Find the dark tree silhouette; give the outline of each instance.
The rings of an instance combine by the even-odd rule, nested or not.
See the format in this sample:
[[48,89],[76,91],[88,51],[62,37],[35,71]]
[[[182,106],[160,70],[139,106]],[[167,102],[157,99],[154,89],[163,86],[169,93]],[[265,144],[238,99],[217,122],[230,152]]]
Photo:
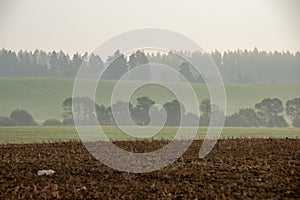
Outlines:
[[280,99],[276,98],[270,99],[272,98],[265,98],[267,99],[263,99],[262,102],[255,104],[255,108],[257,112],[257,115],[260,119],[263,124],[264,125],[268,127],[287,127],[287,123],[283,117],[283,112],[284,110],[282,102]]
[[58,126],[62,125],[62,122],[60,120],[56,119],[48,119],[44,121],[43,126]]
[[[213,121],[212,121],[214,125],[222,125],[222,119],[226,118],[225,117],[225,114],[223,110],[222,110],[216,105],[212,105],[210,100],[208,99],[204,99],[201,103],[199,107],[200,110],[202,114],[200,117],[200,121],[199,125],[202,126],[208,126],[210,122],[211,118],[212,118]],[[212,117],[213,114],[213,119]]]
[[[276,51],[272,52],[260,51],[256,48],[251,51],[247,50],[243,50],[227,51],[222,54],[216,50],[210,53],[192,52],[185,51],[162,53],[146,53],[138,51],[129,56],[128,60],[117,50],[104,64],[98,55],[89,54],[85,53],[81,55],[77,53],[71,56],[61,51],[46,52],[41,50],[29,51],[24,51],[14,52],[3,48],[0,51],[0,76],[7,77],[75,77],[79,68],[83,63],[89,69],[97,69],[108,65],[106,76],[107,79],[116,79],[127,72],[128,68],[127,64],[132,67],[150,62],[165,64],[179,70],[181,63],[186,62],[181,56],[191,61],[195,66],[208,66],[212,65],[209,61],[211,57],[220,71],[225,82],[243,83],[256,82],[299,82],[300,70],[300,52],[292,53],[288,52],[280,52]],[[200,75],[196,73],[193,67],[189,66],[190,70],[196,82],[203,82]],[[139,79],[149,78],[150,72],[147,72],[145,76]],[[187,77],[192,77],[187,70],[184,74],[189,74]],[[162,79],[166,76],[162,73]],[[89,74],[93,77],[93,74]]]
[[117,101],[116,103],[112,105],[112,112],[113,114],[115,122],[117,117],[118,121],[118,125],[135,125],[131,123],[130,122],[131,115],[133,108],[132,104],[127,102],[121,101]]
[[286,103],[286,113],[292,120],[293,121],[292,124],[294,127],[300,127],[300,98],[295,98],[291,100],[288,100]]
[[226,116],[225,126],[242,127],[255,127],[260,126],[262,125],[261,121],[257,115],[256,114],[255,110],[251,108],[246,108],[244,109],[239,109],[239,111],[227,117]]
[[150,120],[149,111],[150,107],[155,104],[155,101],[151,100],[149,97],[143,96],[141,97],[139,97],[136,99],[137,103],[136,107],[134,107],[132,113],[132,117],[137,124],[143,126],[147,125],[149,124],[151,119]]
[[[93,124],[93,120],[92,119],[97,116],[97,112],[100,108],[94,101],[87,97],[77,97],[71,98],[72,97],[65,99],[65,100],[62,105],[63,109],[63,113],[62,115],[64,119],[63,123],[68,124],[72,124],[73,119],[74,120],[78,120],[78,123],[80,123],[80,125],[95,125],[97,124]],[[74,108],[74,113],[72,113],[72,105]],[[73,115],[75,112],[76,116]]]
[[181,116],[185,114],[185,109],[183,105],[177,100],[173,100],[172,102],[168,102],[163,105],[164,109],[166,110],[167,116],[166,125],[169,126],[176,126],[180,125],[181,117]]
[[188,64],[188,63],[185,62],[181,64],[179,68],[179,72],[190,82],[193,83],[191,82],[195,82],[194,76],[193,75],[190,70],[190,68]]
[[16,126],[16,124],[11,118],[5,117],[0,116],[0,126]]
[[141,51],[139,50],[129,56],[129,62],[128,60],[129,70],[131,70],[135,68],[135,67],[143,65],[143,67],[147,67],[146,68],[142,68],[144,69],[140,72],[139,73],[135,73],[131,72],[131,79],[140,80],[148,80],[150,79],[151,73],[150,66],[148,65],[149,61],[145,54]]
[[18,109],[14,110],[10,115],[10,118],[14,121],[17,126],[35,126],[39,124],[33,119],[32,115],[29,114],[28,111],[20,109]]
[[108,66],[103,74],[103,78],[112,80],[116,80],[120,79],[122,75],[123,75],[128,71],[128,67],[127,62],[123,54],[122,55],[118,49],[114,54],[113,56],[109,57],[107,61],[108,65]]

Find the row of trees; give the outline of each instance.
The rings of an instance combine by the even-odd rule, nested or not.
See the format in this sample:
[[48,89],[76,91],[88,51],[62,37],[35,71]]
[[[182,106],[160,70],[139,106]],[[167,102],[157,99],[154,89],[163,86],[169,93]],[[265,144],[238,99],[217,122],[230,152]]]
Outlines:
[[0,51],[0,76],[35,77],[75,77],[76,73],[83,62],[85,62],[91,67],[102,67],[103,62],[100,57],[93,54],[89,55],[86,53],[82,55],[76,53],[71,57],[67,54],[62,51],[56,52],[57,51],[47,52],[39,50],[31,51],[22,51],[16,52],[4,49]]
[[[76,110],[77,116],[74,116],[84,125],[89,125],[91,121],[92,115],[96,115],[101,125],[115,125],[116,123],[113,116],[119,119],[119,125],[132,125],[128,117],[128,114],[135,123],[142,126],[147,125],[151,122],[151,125],[161,125],[161,120],[166,117],[165,125],[170,126],[179,126],[182,117],[182,125],[192,125],[200,119],[199,126],[208,126],[212,115],[215,115],[216,124],[220,124],[220,121],[225,117],[225,126],[252,127],[264,126],[267,127],[287,127],[288,125],[284,117],[285,113],[292,121],[292,125],[295,127],[300,127],[300,98],[297,98],[287,101],[285,110],[281,100],[277,98],[267,98],[256,104],[254,108],[244,108],[229,116],[225,116],[224,112],[215,105],[211,105],[210,100],[206,99],[201,102],[200,107],[201,115],[199,116],[193,113],[186,113],[184,106],[179,101],[175,100],[165,103],[162,108],[155,106],[154,107],[155,101],[146,96],[136,98],[137,102],[135,107],[131,103],[120,101],[118,101],[110,107],[99,106],[90,99],[86,97],[69,98],[64,101],[63,106],[63,112],[64,124],[73,124],[74,117],[72,113],[72,102]],[[92,112],[95,106],[95,113]]]
[[[284,117],[284,112],[292,121],[292,126],[296,127],[300,127],[300,98],[291,99],[287,101],[285,110],[280,98],[267,98],[256,104],[254,108],[244,108],[229,116],[225,116],[223,111],[214,105],[211,105],[210,100],[206,99],[201,102],[200,107],[201,115],[199,116],[193,113],[186,113],[184,106],[179,101],[175,100],[165,103],[162,108],[155,106],[155,101],[146,96],[136,98],[137,103],[136,106],[126,102],[118,101],[110,107],[100,106],[94,103],[90,98],[86,97],[67,98],[62,104],[63,110],[62,116],[64,121],[53,119],[46,120],[43,124],[47,126],[56,125],[74,125],[74,119],[79,120],[81,125],[93,125],[92,118],[96,115],[101,125],[116,125],[115,118],[119,119],[118,125],[133,125],[131,118],[135,124],[142,126],[149,125],[162,125],[163,119],[166,119],[165,125],[170,126],[175,126],[182,125],[189,126],[194,125],[199,122],[198,126],[208,126],[212,115],[214,115],[218,125],[224,117],[225,117],[225,126],[240,127],[256,127],[260,126],[271,127],[287,127],[288,125]],[[26,110],[17,109],[11,113],[10,117],[0,117],[0,126],[34,126],[38,124]],[[72,109],[73,104],[77,115],[73,117]]]
[[[170,66],[179,71],[191,82],[203,82],[201,76],[206,74],[198,74],[182,57],[186,58],[196,65],[201,65],[205,66],[209,65],[210,57],[214,61],[221,73],[225,82],[241,83],[256,82],[299,82],[300,70],[300,52],[293,54],[289,52],[272,52],[260,51],[256,48],[252,51],[244,50],[228,51],[221,53],[216,50],[207,55],[200,52],[194,52],[182,51],[175,53],[146,52],[138,51],[130,55],[125,56],[118,51],[104,61],[98,55],[86,53],[82,55],[77,53],[71,56],[61,51],[46,52],[41,50],[14,52],[3,48],[0,52],[0,76],[37,77],[75,77],[79,67],[83,64],[86,71],[91,71],[90,75],[98,73],[102,70],[107,69],[104,74],[104,78],[109,79],[117,79],[129,70],[139,65],[149,63],[147,62],[164,64]],[[156,73],[149,70],[139,78],[146,79]],[[162,74],[160,79],[165,80],[167,77]]]

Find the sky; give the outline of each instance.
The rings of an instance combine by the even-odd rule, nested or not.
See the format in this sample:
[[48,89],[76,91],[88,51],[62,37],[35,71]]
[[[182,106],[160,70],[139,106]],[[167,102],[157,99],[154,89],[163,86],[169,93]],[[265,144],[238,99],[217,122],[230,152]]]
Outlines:
[[220,51],[240,49],[247,49],[251,50],[255,47],[261,50],[272,51],[276,50],[296,52],[300,50],[300,1],[295,0],[180,0],[66,0],[0,0],[0,48],[15,50],[29,50],[40,49],[48,51],[57,50],[62,50],[69,53],[76,53],[91,52],[103,42],[120,33],[141,28],[159,28],[172,30],[187,36],[199,44],[204,50],[209,51],[216,49]]

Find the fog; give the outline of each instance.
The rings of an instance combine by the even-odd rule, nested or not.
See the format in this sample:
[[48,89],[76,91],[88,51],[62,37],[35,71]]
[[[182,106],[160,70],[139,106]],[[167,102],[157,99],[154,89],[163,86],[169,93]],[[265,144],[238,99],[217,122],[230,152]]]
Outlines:
[[123,32],[139,28],[149,27],[170,29],[181,33],[189,37],[198,43],[207,51],[217,50],[224,51],[230,49],[251,49],[255,47],[266,50],[289,50],[294,52],[298,50],[300,45],[299,37],[300,33],[299,18],[300,3],[296,0],[287,1],[283,0],[254,0],[196,1],[192,0],[182,1],[174,1],[170,0],[162,1],[155,0],[151,1],[142,1],[134,0],[120,1],[116,0],[108,1],[83,0],[71,1],[47,0],[42,1],[34,0],[19,1],[15,0],[0,0],[0,47],[16,50],[33,50],[37,48],[49,51],[61,49],[69,53],[92,51],[103,42],[115,35]]

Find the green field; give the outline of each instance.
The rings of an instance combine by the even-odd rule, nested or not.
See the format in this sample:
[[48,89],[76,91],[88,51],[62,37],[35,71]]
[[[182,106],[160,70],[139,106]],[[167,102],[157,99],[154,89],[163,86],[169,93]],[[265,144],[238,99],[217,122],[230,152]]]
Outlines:
[[[62,126],[50,127],[37,126],[33,127],[0,127],[0,143],[23,143],[46,142],[62,141],[71,140],[78,140],[79,138],[77,133],[75,127],[69,126]],[[255,128],[241,128],[225,127],[222,132],[221,138],[254,138],[252,137],[261,138],[276,137],[283,138],[287,137],[292,138],[300,138],[300,128],[261,128],[263,127]],[[119,128],[111,126],[103,127],[103,129],[109,139],[118,140],[137,139],[123,133]],[[172,139],[177,130],[177,127],[164,127],[160,133],[150,139]],[[199,127],[198,132],[196,139],[202,139],[206,132],[208,127]],[[189,132],[190,128],[184,128],[184,132]]]
[[[73,79],[39,78],[0,78],[0,92],[1,96],[0,101],[0,116],[8,116],[15,108],[22,108],[28,110],[39,123],[42,123],[45,119],[54,118],[60,118],[61,116],[62,109],[61,105],[64,100],[72,95]],[[255,103],[256,103],[267,97],[276,97],[281,99],[285,105],[286,100],[300,96],[300,84],[284,84],[275,83],[271,84],[226,84],[227,104],[227,113],[230,114],[243,107],[253,107]],[[158,103],[163,103],[174,99],[173,95],[165,89],[154,85],[150,85],[140,89],[132,96],[133,101],[136,97],[145,95],[153,99]],[[96,102],[101,105],[109,106],[111,91],[114,85],[114,81],[104,81],[98,89],[96,96]],[[205,84],[192,84],[200,101],[209,96]],[[126,82],[123,84],[131,84],[130,82]],[[180,89],[180,83],[176,83]]]

